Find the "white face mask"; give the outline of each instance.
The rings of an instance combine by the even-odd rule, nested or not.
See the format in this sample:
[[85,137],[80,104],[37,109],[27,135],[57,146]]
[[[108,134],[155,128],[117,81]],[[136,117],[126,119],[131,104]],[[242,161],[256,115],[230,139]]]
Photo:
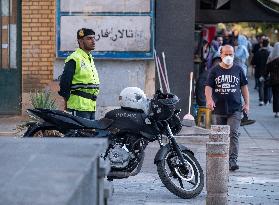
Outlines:
[[234,60],[234,57],[232,56],[225,56],[222,60],[223,63],[227,65],[232,65]]

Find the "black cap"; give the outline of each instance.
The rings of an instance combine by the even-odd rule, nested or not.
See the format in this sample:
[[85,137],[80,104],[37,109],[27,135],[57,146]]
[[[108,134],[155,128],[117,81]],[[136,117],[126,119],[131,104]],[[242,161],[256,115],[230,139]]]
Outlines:
[[92,29],[82,28],[78,30],[77,33],[77,39],[80,39],[86,36],[91,35],[95,35],[95,33]]

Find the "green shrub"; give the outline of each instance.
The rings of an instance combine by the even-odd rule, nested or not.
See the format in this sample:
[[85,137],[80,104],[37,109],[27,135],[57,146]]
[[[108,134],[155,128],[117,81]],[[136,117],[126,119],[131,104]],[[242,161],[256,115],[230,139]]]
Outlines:
[[35,91],[30,93],[31,103],[34,108],[54,109],[57,109],[57,105],[56,104],[55,99],[52,98],[51,93],[50,91],[44,90],[35,90]]

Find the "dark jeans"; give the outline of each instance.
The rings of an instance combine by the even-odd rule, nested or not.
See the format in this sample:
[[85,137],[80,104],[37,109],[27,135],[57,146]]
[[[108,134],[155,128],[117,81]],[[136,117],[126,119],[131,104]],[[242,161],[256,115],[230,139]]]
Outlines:
[[220,115],[214,114],[213,117],[213,124],[218,125],[229,125],[230,127],[230,141],[229,154],[229,158],[230,162],[235,163],[237,162],[238,155],[239,149],[239,139],[240,133],[238,132],[239,126],[240,128],[241,116],[241,112],[236,112],[230,115]]
[[72,113],[72,115],[88,119],[93,120],[95,120],[95,111],[80,111],[68,109],[68,111]]
[[265,85],[264,82],[259,82],[259,101],[263,101],[265,104],[269,102],[270,104],[272,96],[272,92],[271,87]]
[[255,76],[255,87],[253,88],[258,89],[259,87],[259,78],[256,78]]
[[279,112],[279,84],[277,85],[272,86],[273,98],[273,112]]

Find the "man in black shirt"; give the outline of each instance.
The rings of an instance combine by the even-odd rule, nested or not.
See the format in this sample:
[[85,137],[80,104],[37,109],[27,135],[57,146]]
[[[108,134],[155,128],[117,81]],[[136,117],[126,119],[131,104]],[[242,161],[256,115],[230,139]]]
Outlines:
[[[239,169],[237,162],[239,147],[239,135],[238,130],[240,125],[241,117],[241,111],[248,113],[249,109],[249,99],[248,82],[243,70],[240,66],[233,64],[234,55],[234,51],[233,47],[229,45],[226,45],[221,48],[221,56],[222,62],[218,65],[211,69],[208,76],[205,89],[206,103],[207,107],[213,111],[213,124],[230,125],[230,158],[229,164],[232,171]],[[241,95],[243,95],[244,101],[244,105],[242,105],[241,100]]]
[[255,68],[255,79],[258,79],[259,83],[258,81],[259,102],[259,106],[270,103],[272,95],[271,93],[271,89],[269,86],[265,86],[264,78],[265,72],[266,63],[270,53],[268,46],[269,46],[269,40],[267,39],[263,39],[262,43],[262,47],[256,52],[251,61],[251,66],[252,64]]

